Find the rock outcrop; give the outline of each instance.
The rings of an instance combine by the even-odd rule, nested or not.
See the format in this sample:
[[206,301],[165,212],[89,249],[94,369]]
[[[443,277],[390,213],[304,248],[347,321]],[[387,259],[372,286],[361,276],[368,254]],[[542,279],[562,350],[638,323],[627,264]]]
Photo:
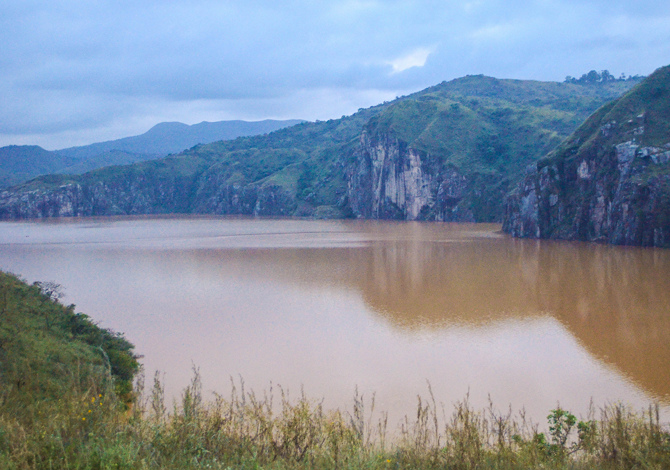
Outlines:
[[475,221],[471,211],[459,209],[459,204],[468,189],[467,179],[454,168],[445,167],[442,159],[413,148],[390,133],[372,136],[364,131],[361,136],[359,148],[355,155],[354,164],[350,166],[347,172],[349,202],[354,215],[361,218],[386,219],[451,221]]
[[517,237],[550,238],[605,242],[614,244],[670,247],[670,66],[660,69],[622,98],[600,109],[555,151],[528,169],[525,178],[506,200],[503,230]]
[[0,195],[0,218],[10,219],[149,214],[179,213],[235,214],[261,216],[287,216],[292,214],[296,206],[295,198],[279,185],[227,184],[215,185],[216,180],[205,176],[198,178],[175,178],[157,179],[143,174],[129,178],[125,177],[112,180],[93,180],[85,179],[48,188],[37,188],[21,192],[3,191]]

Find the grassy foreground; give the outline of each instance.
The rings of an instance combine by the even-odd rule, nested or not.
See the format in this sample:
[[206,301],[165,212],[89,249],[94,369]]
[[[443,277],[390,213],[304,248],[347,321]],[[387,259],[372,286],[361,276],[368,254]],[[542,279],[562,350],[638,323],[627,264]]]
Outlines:
[[351,411],[325,410],[320,403],[303,396],[291,399],[281,390],[259,396],[233,384],[230,395],[204,401],[197,371],[178,404],[166,405],[163,386],[157,375],[146,391],[141,373],[137,378],[134,391],[127,390],[128,378],[134,376],[138,365],[131,346],[119,335],[101,329],[83,317],[81,329],[71,327],[73,307],[62,307],[46,285],[28,286],[13,276],[0,275],[0,469],[124,469],[269,468],[273,469],[340,468],[392,469],[403,468],[490,469],[670,468],[670,430],[660,422],[657,406],[643,412],[634,412],[621,405],[603,408],[593,420],[578,422],[570,412],[559,409],[549,411],[547,433],[523,419],[489,409],[476,412],[465,400],[444,414],[431,395],[428,401],[418,400],[416,415],[406,419],[398,431],[388,432],[385,418],[374,422],[370,418],[374,404],[354,395]]

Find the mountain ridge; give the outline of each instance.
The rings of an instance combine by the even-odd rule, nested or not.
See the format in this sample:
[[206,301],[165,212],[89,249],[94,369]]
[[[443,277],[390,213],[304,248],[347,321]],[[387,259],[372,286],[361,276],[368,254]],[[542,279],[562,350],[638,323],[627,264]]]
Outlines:
[[182,151],[198,144],[205,144],[221,140],[229,140],[234,138],[271,132],[280,128],[300,123],[303,120],[290,120],[280,121],[267,119],[260,121],[252,121],[232,120],[212,122],[204,121],[196,124],[190,125],[179,122],[162,122],[155,125],[143,134],[103,142],[57,150],[61,154],[70,155],[78,158],[91,156],[105,151],[118,150],[133,153],[155,154],[161,156]]
[[632,86],[632,82],[592,85],[500,79],[482,76],[467,76],[437,85],[390,102],[386,102],[338,119],[304,123],[264,135],[195,146],[181,153],[150,162],[97,170],[83,175],[53,175],[37,179],[0,194],[0,217],[5,218],[162,213],[166,212],[327,217],[359,217],[454,221],[502,221],[502,197],[521,179],[524,168],[558,145],[594,111]]
[[244,121],[238,120],[210,122],[205,121],[191,125],[178,122],[165,122],[156,124],[144,134],[80,146],[50,151],[34,145],[12,145],[0,148],[0,188],[16,185],[40,175],[57,173],[70,174],[78,174],[106,166],[130,164],[140,161],[160,158],[172,153],[177,153],[201,143],[203,144],[245,136],[268,133],[283,127],[303,122],[302,120],[287,120],[281,121],[268,119],[261,121]]

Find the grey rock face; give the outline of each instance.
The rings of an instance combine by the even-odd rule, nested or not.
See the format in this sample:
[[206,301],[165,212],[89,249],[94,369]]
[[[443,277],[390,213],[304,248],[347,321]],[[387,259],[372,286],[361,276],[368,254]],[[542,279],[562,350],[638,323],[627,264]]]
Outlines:
[[355,163],[347,169],[348,197],[353,214],[360,218],[417,220],[458,221],[474,221],[470,211],[460,210],[458,205],[463,198],[468,187],[466,178],[454,169],[444,167],[438,158],[410,147],[390,134],[371,136],[363,132],[360,139],[360,146],[356,153]]
[[0,194],[0,218],[9,219],[92,216],[181,213],[237,214],[283,216],[292,214],[296,205],[295,199],[281,187],[274,185],[247,185],[217,184],[216,178],[210,174],[193,181],[189,179],[159,179],[141,176],[115,181],[97,181],[65,184],[56,188],[31,190],[22,192],[4,191]]
[[668,191],[670,187],[670,177],[667,173],[670,160],[670,152],[667,147],[641,146],[632,140],[616,144],[604,150],[605,158],[589,158],[588,153],[575,161],[567,161],[544,166],[527,175],[524,180],[506,200],[503,230],[517,237],[567,239],[605,242],[615,244],[665,247],[670,245],[670,201]]
[[21,192],[7,191],[0,192],[0,218],[20,219],[24,218],[71,217],[81,216],[122,215],[180,212],[189,199],[184,195],[185,182],[177,180],[158,180],[141,175],[125,180],[113,180],[105,182],[100,181],[64,184],[56,188],[43,188]]
[[670,247],[670,65],[657,70],[625,95],[601,107],[555,150],[538,162],[536,166],[506,199],[503,230],[517,237],[549,238],[594,241],[615,244]]

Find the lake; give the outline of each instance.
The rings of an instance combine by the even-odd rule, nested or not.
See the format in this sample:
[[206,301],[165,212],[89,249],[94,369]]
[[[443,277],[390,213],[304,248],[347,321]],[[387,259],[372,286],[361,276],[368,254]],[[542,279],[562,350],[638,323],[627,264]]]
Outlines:
[[666,417],[670,408],[670,257],[668,250],[515,239],[500,233],[498,225],[370,221],[333,221],[174,216],[162,217],[62,219],[0,223],[0,269],[16,273],[29,281],[52,280],[64,286],[63,304],[73,303],[101,325],[124,333],[142,356],[149,383],[154,370],[163,371],[168,396],[177,397],[198,366],[205,392],[229,393],[231,380],[257,392],[280,387],[324,401],[324,406],[350,409],[356,388],[367,399],[376,393],[376,408],[389,411],[391,427],[405,414],[413,415],[418,395],[429,396],[428,385],[450,414],[452,404],[467,397],[477,407],[486,407],[490,399],[499,410],[523,408],[537,422],[558,404],[585,418],[590,402],[599,405],[621,401],[640,409],[653,401],[660,402]]

